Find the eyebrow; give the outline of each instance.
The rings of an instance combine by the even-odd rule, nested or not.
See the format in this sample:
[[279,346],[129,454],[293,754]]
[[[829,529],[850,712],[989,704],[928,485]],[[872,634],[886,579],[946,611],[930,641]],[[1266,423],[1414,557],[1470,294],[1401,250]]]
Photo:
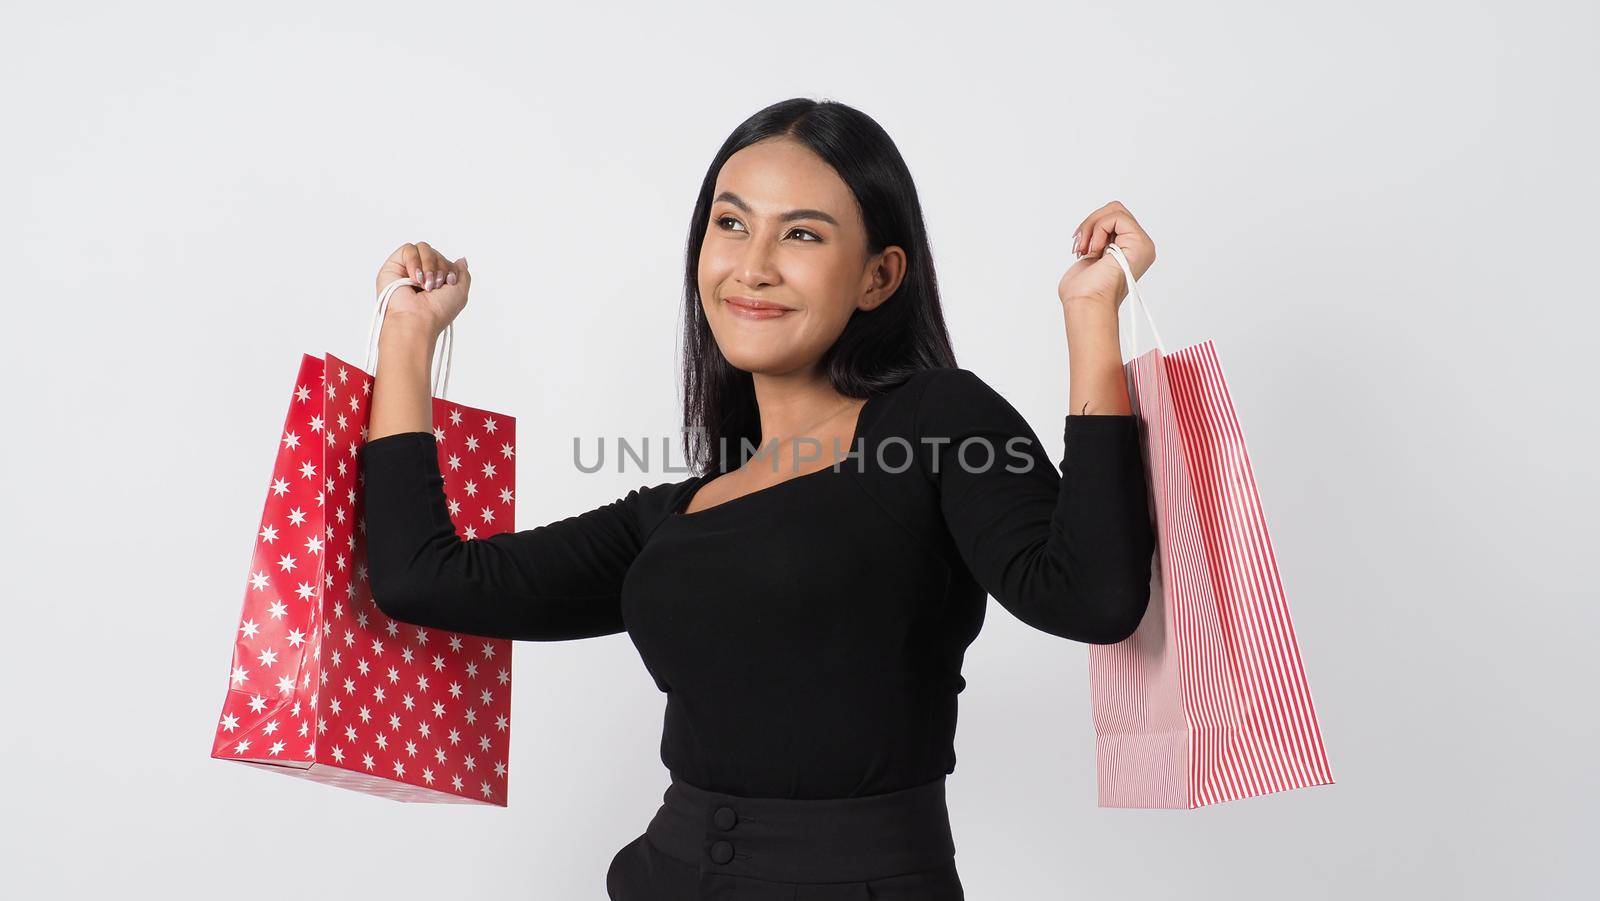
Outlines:
[[[780,222],[786,222],[803,219],[813,219],[823,221],[839,228],[839,223],[834,217],[823,211],[815,209],[794,209],[781,214],[778,218]],[[714,197],[713,202],[726,201],[748,214],[752,211],[750,206],[736,194],[730,191],[723,191]]]

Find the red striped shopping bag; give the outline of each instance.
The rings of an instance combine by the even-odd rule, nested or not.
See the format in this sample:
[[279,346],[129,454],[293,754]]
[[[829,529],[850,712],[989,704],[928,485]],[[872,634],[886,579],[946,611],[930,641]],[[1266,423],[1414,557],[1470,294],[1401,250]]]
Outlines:
[[[1138,416],[1158,545],[1152,563],[1151,602],[1136,634],[1118,644],[1089,646],[1090,681],[1097,754],[1098,804],[1102,807],[1187,809],[1286,790],[1334,783],[1241,429],[1213,343],[1209,340],[1166,353],[1121,249],[1113,244],[1106,251],[1119,262],[1128,281],[1133,328],[1125,331],[1123,357],[1133,411]],[[1139,317],[1149,323],[1156,348],[1134,357]]]

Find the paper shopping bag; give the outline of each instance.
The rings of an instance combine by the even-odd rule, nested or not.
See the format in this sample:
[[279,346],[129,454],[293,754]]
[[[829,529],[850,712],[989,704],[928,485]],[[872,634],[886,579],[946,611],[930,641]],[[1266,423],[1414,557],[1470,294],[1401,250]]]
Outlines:
[[1089,648],[1092,713],[1096,732],[1098,805],[1104,807],[1187,809],[1333,781],[1245,442],[1213,342],[1208,340],[1171,353],[1165,352],[1120,247],[1106,248],[1122,267],[1129,286],[1134,343],[1140,315],[1149,323],[1157,347],[1133,358],[1126,342],[1123,356],[1132,407],[1138,417],[1157,538],[1149,608],[1136,633],[1123,642]]
[[[242,614],[234,640],[230,681],[210,756],[399,800],[506,805],[512,643],[405,624],[389,618],[375,606],[366,574],[366,553],[357,452],[365,442],[373,378],[367,371],[332,356],[302,357],[246,581]],[[462,537],[484,537],[509,529],[514,521],[514,418],[433,397],[432,411],[441,457],[459,465],[441,466],[452,510],[497,504],[492,522],[474,517]]]

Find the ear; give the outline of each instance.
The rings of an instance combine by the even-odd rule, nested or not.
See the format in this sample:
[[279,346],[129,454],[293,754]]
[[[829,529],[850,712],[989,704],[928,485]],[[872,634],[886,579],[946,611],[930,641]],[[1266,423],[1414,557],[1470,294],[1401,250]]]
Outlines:
[[901,247],[890,245],[871,257],[867,263],[862,294],[857,305],[861,310],[872,310],[888,301],[899,287],[904,277],[906,268],[906,255]]

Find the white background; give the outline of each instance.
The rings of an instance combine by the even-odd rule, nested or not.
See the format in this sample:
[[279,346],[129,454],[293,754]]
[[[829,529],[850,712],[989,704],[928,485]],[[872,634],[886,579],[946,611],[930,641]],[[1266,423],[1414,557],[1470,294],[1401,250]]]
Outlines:
[[872,114],[895,139],[919,183],[958,356],[1023,411],[1057,456],[1069,385],[1057,285],[1077,221],[1107,200],[1122,199],[1155,237],[1160,258],[1142,285],[1169,349],[1215,340],[1246,432],[1337,784],[1189,811],[1098,810],[1084,647],[1025,627],[995,604],[968,658],[950,803],[968,898],[1576,898],[1588,878],[1596,807],[1594,473],[1595,6],[1583,3],[1351,3],[592,5],[580,11],[495,4],[44,5],[6,9],[0,226],[9,341],[0,735],[6,784],[0,892],[13,897],[600,898],[610,857],[644,828],[668,779],[658,757],[663,702],[627,637],[517,646],[509,809],[400,804],[209,759],[252,542],[300,354],[363,356],[377,266],[398,243],[425,239],[474,263],[475,291],[458,331],[451,396],[519,419],[519,528],[589,509],[660,476],[575,471],[572,435],[674,434],[682,248],[695,191],[718,144],[748,114],[787,96],[839,99]]

